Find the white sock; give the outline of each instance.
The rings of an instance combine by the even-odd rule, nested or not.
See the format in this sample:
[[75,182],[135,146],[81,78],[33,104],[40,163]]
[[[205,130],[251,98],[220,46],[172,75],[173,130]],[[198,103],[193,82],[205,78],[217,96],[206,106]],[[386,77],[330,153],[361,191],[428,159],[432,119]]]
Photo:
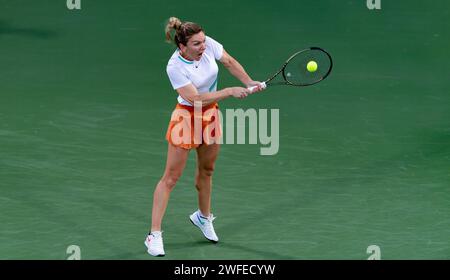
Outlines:
[[162,231],[151,231],[153,232],[149,233],[155,237],[161,237],[162,235]]
[[205,215],[199,210],[198,211],[202,219],[203,218],[207,219],[210,217]]

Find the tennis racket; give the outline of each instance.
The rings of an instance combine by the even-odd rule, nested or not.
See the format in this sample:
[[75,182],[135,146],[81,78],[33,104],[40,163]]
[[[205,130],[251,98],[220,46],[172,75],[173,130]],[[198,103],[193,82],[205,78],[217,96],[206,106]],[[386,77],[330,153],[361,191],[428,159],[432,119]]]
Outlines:
[[[311,47],[295,53],[290,57],[287,60],[278,72],[277,72],[268,79],[260,84],[264,89],[267,86],[281,85],[300,86],[309,86],[317,83],[325,79],[331,72],[333,65],[332,59],[329,53],[318,47]],[[276,81],[274,80],[281,72],[283,81]],[[312,67],[308,71],[308,63],[312,64],[311,66],[317,66],[315,71],[309,71],[315,69]],[[256,86],[247,88],[252,92],[258,87]]]

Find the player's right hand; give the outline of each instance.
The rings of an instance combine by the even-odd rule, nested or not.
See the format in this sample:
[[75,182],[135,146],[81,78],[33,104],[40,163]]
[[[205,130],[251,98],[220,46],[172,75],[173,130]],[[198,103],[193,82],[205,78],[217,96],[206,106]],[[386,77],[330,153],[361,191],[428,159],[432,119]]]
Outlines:
[[259,81],[252,81],[247,84],[247,88],[250,90],[250,94],[251,94],[262,91],[266,88],[266,84]]

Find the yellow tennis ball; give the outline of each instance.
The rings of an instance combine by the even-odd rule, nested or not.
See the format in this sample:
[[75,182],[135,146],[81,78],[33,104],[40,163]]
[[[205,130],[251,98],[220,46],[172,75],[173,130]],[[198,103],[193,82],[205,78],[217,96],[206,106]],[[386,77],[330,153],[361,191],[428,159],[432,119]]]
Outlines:
[[318,66],[316,62],[314,61],[309,61],[307,65],[307,70],[310,72],[314,72],[316,71]]

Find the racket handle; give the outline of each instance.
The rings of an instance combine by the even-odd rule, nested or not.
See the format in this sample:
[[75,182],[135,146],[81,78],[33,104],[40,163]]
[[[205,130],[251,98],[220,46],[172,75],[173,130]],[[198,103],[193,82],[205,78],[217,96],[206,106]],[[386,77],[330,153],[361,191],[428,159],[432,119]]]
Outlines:
[[[258,86],[250,86],[252,87],[248,87],[248,91],[249,89],[252,94],[253,92],[257,87]],[[266,84],[267,83],[263,82],[259,84],[261,85],[260,86],[264,89],[266,88]]]

